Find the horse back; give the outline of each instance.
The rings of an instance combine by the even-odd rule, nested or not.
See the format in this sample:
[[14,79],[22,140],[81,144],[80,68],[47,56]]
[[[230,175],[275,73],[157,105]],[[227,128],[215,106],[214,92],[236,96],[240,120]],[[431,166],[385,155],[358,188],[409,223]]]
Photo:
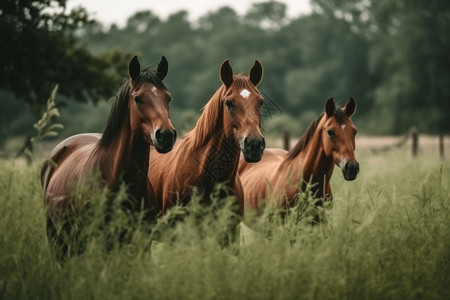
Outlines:
[[[101,136],[100,134],[92,133],[93,134],[88,133],[86,134],[81,134],[72,136],[59,143],[51,152],[49,158],[45,161],[41,171],[41,184],[45,195],[47,195],[47,190],[51,181],[55,174],[55,172],[58,172],[63,165],[66,170],[67,168],[77,169],[84,159],[83,158],[92,150],[93,146],[97,143]],[[67,160],[70,162],[71,166],[65,166]],[[68,158],[72,158],[76,152],[76,158],[68,160]],[[81,152],[80,150],[84,148]]]
[[266,196],[267,189],[273,189],[277,180],[276,176],[279,174],[278,170],[287,152],[282,149],[269,148],[264,151],[264,154],[260,162],[254,163],[247,163],[241,155],[238,172],[242,185],[244,193],[245,205],[246,208],[250,208],[254,210],[258,209],[260,205],[260,200],[265,198]]

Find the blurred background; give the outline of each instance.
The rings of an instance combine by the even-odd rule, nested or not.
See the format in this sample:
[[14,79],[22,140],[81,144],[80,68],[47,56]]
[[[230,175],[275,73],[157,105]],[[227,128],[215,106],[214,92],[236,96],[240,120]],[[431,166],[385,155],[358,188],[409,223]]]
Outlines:
[[[264,65],[264,78],[259,87],[265,98],[264,125],[265,136],[281,137],[285,131],[298,138],[322,110],[326,99],[334,97],[343,105],[350,96],[357,100],[358,108],[353,120],[363,136],[403,136],[412,128],[422,133],[437,135],[449,134],[450,127],[450,0],[330,0],[290,1],[228,1],[207,3],[172,1],[137,1],[140,5],[131,7],[131,1],[117,3],[118,13],[112,9],[116,2],[90,1],[41,0],[31,1],[3,0],[0,4],[0,152],[4,154],[20,150],[27,136],[35,135],[33,125],[42,115],[51,92],[57,83],[59,87],[55,102],[60,111],[59,122],[65,125],[56,140],[81,132],[102,132],[111,106],[108,101],[126,79],[128,61],[137,54],[142,66],[156,66],[163,54],[169,61],[169,73],[165,82],[172,95],[171,118],[179,133],[190,130],[201,113],[201,109],[220,85],[219,66],[223,60],[230,59],[235,72],[247,74],[256,58]],[[130,4],[129,10],[121,9],[123,3]]]

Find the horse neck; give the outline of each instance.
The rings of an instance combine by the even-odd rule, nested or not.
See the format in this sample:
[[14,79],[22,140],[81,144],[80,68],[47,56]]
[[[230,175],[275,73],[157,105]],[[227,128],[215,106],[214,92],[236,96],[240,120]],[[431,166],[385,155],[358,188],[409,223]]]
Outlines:
[[134,196],[139,197],[144,194],[144,190],[147,184],[147,174],[149,162],[149,157],[150,147],[144,140],[141,133],[133,132],[130,125],[129,114],[124,120],[123,125],[118,133],[108,146],[100,146],[97,148],[98,152],[98,161],[102,174],[107,181],[111,189],[117,189],[121,181],[125,183]]
[[[228,182],[229,185],[233,185],[237,172],[239,161],[239,146],[234,137],[226,135],[222,121],[222,117],[219,117],[215,125],[206,139],[205,139],[195,147],[191,147],[190,151],[193,153],[201,153],[198,156],[198,174],[204,187],[211,188],[218,182]],[[193,134],[197,128],[194,127]],[[190,143],[195,144],[194,140]],[[194,137],[195,135],[190,136]]]
[[[225,180],[229,178],[235,178],[237,172],[239,161],[239,154],[240,148],[234,137],[228,137],[224,134],[220,134],[212,138],[206,149],[208,154],[208,163],[217,168],[217,172],[222,171],[222,179]],[[221,174],[217,174],[219,182],[222,181],[220,177]]]
[[[307,182],[310,181],[315,184],[312,190],[318,198],[324,196],[324,187],[329,184],[330,178],[334,168],[334,162],[332,158],[327,156],[323,147],[322,137],[321,139],[322,126],[319,124],[313,135],[303,149],[291,160],[285,159],[282,163],[280,171],[287,172],[293,176],[295,181],[297,182],[301,179]],[[303,188],[305,188],[307,184],[302,184]]]

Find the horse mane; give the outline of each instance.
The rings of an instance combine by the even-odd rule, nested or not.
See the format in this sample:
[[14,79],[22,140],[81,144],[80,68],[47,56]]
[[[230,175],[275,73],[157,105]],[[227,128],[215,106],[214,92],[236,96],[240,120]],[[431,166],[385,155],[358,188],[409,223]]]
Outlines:
[[227,89],[224,84],[219,88],[205,106],[204,105],[203,111],[194,128],[187,134],[186,139],[189,143],[189,148],[192,150],[202,145],[210,138],[220,121],[222,121],[223,105],[222,101],[226,92],[231,94],[238,90],[251,87],[248,77],[238,74],[233,76],[233,84]]
[[146,83],[152,83],[158,88],[168,90],[158,76],[156,68],[144,68],[136,79],[133,82],[129,79],[121,86],[115,96],[109,100],[113,102],[112,103],[107,123],[102,136],[99,142],[99,146],[105,147],[111,144],[111,143],[118,134],[128,113],[128,102],[131,90],[137,88]]
[[[294,147],[288,152],[287,156],[287,160],[292,160],[303,150],[304,150],[310,140],[314,134],[315,130],[316,130],[319,123],[325,113],[323,111],[309,126],[304,134]],[[338,123],[338,124],[342,125],[344,122],[345,115],[341,108],[342,107],[336,106],[335,110],[334,115]]]
[[311,139],[315,132],[320,121],[324,115],[324,112],[322,112],[309,126],[306,131],[301,138],[292,149],[288,152],[287,156],[287,160],[293,160],[301,151],[305,149],[306,146]]

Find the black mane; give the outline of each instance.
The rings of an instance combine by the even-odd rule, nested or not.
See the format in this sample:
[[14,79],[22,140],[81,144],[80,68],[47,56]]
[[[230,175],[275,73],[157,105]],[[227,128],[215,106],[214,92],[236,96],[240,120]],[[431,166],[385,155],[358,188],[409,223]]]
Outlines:
[[138,77],[130,84],[130,79],[127,80],[119,89],[116,95],[111,99],[112,103],[110,112],[107,123],[102,136],[99,142],[99,146],[108,146],[112,142],[119,132],[123,124],[124,119],[128,112],[128,102],[131,90],[137,88],[143,84],[148,83],[152,83],[158,88],[166,90],[167,89],[161,80],[157,75],[156,69],[145,68],[147,69],[142,70]]

